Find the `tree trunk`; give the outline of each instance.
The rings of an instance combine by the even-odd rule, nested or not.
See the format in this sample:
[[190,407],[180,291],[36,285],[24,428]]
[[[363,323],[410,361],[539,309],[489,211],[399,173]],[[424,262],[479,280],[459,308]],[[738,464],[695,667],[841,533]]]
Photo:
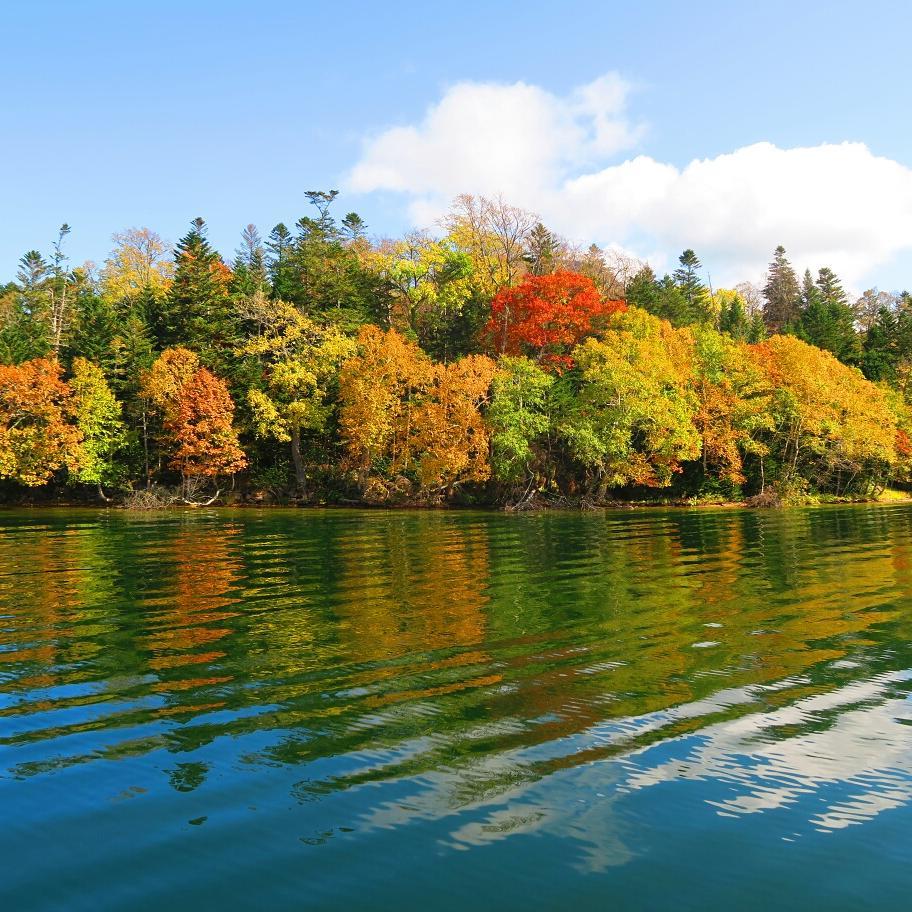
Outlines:
[[144,405],[142,412],[142,419],[143,439],[146,485],[147,490],[151,490],[151,475],[150,468],[149,447],[148,430],[147,413]]
[[301,451],[300,428],[296,425],[292,427],[291,436],[291,448],[298,492],[302,496],[306,496],[306,485],[307,481],[304,463]]

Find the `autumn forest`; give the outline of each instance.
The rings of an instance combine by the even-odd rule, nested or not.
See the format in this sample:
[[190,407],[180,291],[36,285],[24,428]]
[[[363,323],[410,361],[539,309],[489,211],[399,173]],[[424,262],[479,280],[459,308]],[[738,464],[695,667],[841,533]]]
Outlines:
[[202,218],[172,247],[145,227],[114,234],[112,250],[102,264],[73,265],[67,255],[67,224],[46,250],[25,252],[16,279],[0,287],[0,496],[5,501],[107,501],[142,507],[217,501],[415,505],[468,504],[522,507],[656,500],[797,500],[808,497],[865,498],[912,479],[912,296],[870,290],[852,301],[827,263],[799,278],[783,246],[774,251],[765,282],[713,289],[695,251],[684,250],[670,275],[612,250],[575,246],[551,232],[535,215],[497,199],[460,196],[438,226],[397,239],[374,239],[358,214],[339,215],[335,191],[311,191],[310,212],[289,228],[280,223],[265,236],[248,224],[232,257],[223,257],[210,244]]

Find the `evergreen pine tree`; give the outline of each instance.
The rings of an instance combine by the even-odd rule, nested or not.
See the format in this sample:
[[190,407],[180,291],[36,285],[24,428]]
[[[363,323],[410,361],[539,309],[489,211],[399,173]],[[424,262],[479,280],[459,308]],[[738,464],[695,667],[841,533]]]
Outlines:
[[293,244],[293,237],[285,224],[280,222],[272,230],[266,243],[267,254],[266,258],[267,272],[272,285],[272,296],[276,299],[288,301],[292,300],[293,292],[294,275],[291,260],[291,255]]
[[808,286],[809,273],[805,273],[805,282],[802,289],[802,300],[809,301],[796,324],[795,334],[808,343],[831,352],[845,363],[857,363],[862,354],[855,326],[854,312],[847,302],[847,297],[839,279],[831,269],[824,267],[819,270],[818,279],[813,288]]
[[709,295],[706,287],[699,278],[698,272],[702,266],[700,261],[692,249],[686,249],[679,257],[679,266],[673,273],[674,279],[686,304],[685,312],[681,314],[677,322],[681,324],[702,322],[707,319],[709,308]]
[[723,303],[719,314],[719,331],[728,334],[731,338],[742,341],[746,340],[750,333],[751,324],[746,311],[743,301],[739,295],[734,295],[728,303]]
[[800,307],[802,313],[806,312],[811,306],[820,301],[821,295],[820,290],[813,279],[810,269],[806,269],[803,278],[800,295]]
[[198,353],[203,363],[221,377],[231,381],[236,362],[232,354],[238,343],[239,321],[229,291],[233,274],[207,240],[205,223],[200,217],[192,221],[190,231],[176,244],[174,278],[166,299],[154,308],[150,322],[159,348],[182,345]]
[[236,250],[231,287],[232,294],[242,297],[249,297],[258,292],[268,293],[266,253],[256,226],[249,223],[242,231],[240,247]]
[[553,235],[540,221],[533,228],[529,234],[526,244],[526,251],[524,258],[532,275],[540,276],[548,274],[554,271],[557,251],[557,244]]
[[785,248],[779,245],[774,252],[774,258],[769,267],[767,281],[763,289],[766,302],[764,309],[764,320],[771,333],[781,332],[800,315],[801,293],[795,272],[787,258]]
[[866,377],[873,381],[896,382],[896,368],[900,359],[898,340],[898,317],[892,310],[886,307],[881,307],[865,336],[861,366]]
[[66,357],[68,362],[79,355],[100,367],[109,378],[114,371],[115,357],[113,342],[121,323],[121,318],[115,306],[107,299],[95,293],[91,287],[81,287],[75,297],[73,320],[67,343]]

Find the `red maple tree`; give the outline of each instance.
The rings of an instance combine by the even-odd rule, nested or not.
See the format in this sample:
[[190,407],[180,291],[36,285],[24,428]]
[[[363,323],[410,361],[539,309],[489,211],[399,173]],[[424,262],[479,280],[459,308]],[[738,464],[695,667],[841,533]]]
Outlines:
[[502,289],[494,298],[491,305],[491,315],[484,331],[497,354],[524,355],[559,372],[574,365],[569,351],[585,338],[597,332],[610,314],[623,310],[626,306],[623,301],[604,300],[592,279],[569,271],[539,276],[527,276],[518,285]]

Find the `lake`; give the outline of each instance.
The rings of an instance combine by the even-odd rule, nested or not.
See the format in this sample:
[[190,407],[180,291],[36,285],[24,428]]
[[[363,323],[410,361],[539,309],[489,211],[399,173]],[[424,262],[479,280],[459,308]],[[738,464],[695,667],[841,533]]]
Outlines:
[[912,507],[901,505],[782,510],[658,510],[520,515],[458,511],[206,510],[153,514],[48,509],[0,512],[0,908],[7,910],[339,910],[908,909],[912,877]]

